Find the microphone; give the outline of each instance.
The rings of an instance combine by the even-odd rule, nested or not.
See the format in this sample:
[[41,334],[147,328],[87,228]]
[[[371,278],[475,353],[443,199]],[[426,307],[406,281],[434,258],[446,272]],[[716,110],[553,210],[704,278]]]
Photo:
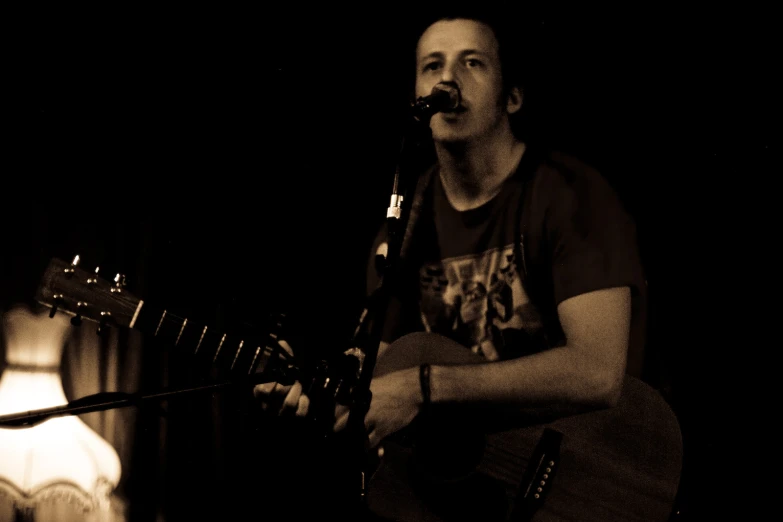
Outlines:
[[462,100],[458,88],[444,83],[439,83],[434,86],[430,95],[417,98],[411,105],[414,119],[418,121],[426,120],[430,118],[436,113],[444,110],[448,110],[457,108]]

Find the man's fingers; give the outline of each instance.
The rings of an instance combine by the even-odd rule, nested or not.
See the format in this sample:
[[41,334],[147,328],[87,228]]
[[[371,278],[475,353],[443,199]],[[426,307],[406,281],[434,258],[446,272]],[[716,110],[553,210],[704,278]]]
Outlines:
[[373,429],[369,432],[368,439],[368,441],[370,448],[375,448],[379,445],[380,441],[378,438],[378,435],[377,430]]
[[305,417],[308,413],[310,401],[308,395],[302,394],[299,399],[297,409],[295,415],[298,417]]
[[264,383],[256,385],[253,389],[254,397],[258,398],[263,397],[270,395],[273,391],[277,383],[273,382],[267,382],[269,383]]
[[259,401],[261,410],[266,411],[270,409],[277,409],[283,398],[288,394],[292,387],[291,385],[281,385],[275,382],[257,384],[253,389],[254,397]]
[[298,381],[292,385],[285,398],[281,407],[280,414],[288,412],[296,411],[298,406],[299,400],[302,393],[302,384]]
[[287,341],[283,339],[278,340],[278,345],[279,345],[291,356],[293,356],[293,350]]
[[336,418],[333,430],[335,432],[339,432],[343,430],[347,425],[348,420],[350,411],[346,410],[346,411],[336,413]]
[[256,385],[253,389],[254,397],[259,398],[267,397],[272,395],[284,397],[291,389],[293,385],[282,385],[276,382],[269,382]]

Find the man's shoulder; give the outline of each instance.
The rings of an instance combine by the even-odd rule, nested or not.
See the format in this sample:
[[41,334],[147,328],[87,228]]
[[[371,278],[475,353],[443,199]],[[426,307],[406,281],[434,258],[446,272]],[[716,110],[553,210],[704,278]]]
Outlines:
[[553,184],[570,185],[586,181],[606,184],[605,178],[595,166],[574,154],[560,149],[542,149],[537,152],[537,158],[536,179],[540,182],[547,182]]
[[618,196],[613,186],[600,170],[589,162],[572,153],[558,149],[543,149],[537,153],[535,173],[532,180],[534,197],[539,198],[559,200],[573,198],[581,200],[585,198],[602,200],[609,199],[614,200]]

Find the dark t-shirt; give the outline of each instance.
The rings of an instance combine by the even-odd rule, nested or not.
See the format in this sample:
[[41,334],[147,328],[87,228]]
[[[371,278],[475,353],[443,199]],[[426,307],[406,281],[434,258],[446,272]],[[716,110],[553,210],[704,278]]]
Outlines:
[[[383,339],[390,342],[409,331],[429,331],[449,337],[489,360],[512,359],[566,343],[557,313],[557,306],[566,299],[595,290],[629,285],[633,298],[628,374],[640,375],[645,338],[646,285],[637,246],[635,226],[612,187],[597,171],[564,153],[527,150],[516,172],[507,180],[498,195],[479,208],[457,212],[447,200],[435,166],[421,178],[428,181],[406,253],[403,271],[405,286],[400,284]],[[373,257],[386,235],[382,228],[373,248]]]

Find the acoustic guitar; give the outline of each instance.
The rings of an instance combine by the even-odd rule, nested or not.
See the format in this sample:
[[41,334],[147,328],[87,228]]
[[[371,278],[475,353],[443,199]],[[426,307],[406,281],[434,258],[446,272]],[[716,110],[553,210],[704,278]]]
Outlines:
[[[638,379],[626,376],[620,401],[612,408],[562,417],[547,422],[531,421],[484,411],[434,412],[429,419],[417,419],[410,432],[383,442],[384,456],[370,483],[369,499],[371,510],[390,520],[448,522],[460,520],[601,521],[669,521],[679,484],[682,460],[682,439],[678,421],[670,407],[657,391]],[[413,333],[402,337],[390,345],[377,362],[375,375],[423,364],[468,364],[484,360],[455,342],[425,333]]]
[[[367,502],[370,511],[381,520],[405,522],[509,521],[638,521],[661,522],[669,520],[680,481],[683,448],[679,424],[673,411],[657,391],[640,380],[627,375],[618,405],[606,409],[548,419],[528,419],[482,408],[435,409],[383,442],[384,454],[368,471]],[[72,263],[52,258],[39,286],[35,300],[51,308],[52,316],[58,311],[71,315],[76,325],[84,319],[98,323],[98,333],[112,327],[132,328],[186,350],[232,377],[253,382],[254,377],[275,371],[281,383],[301,378],[311,392],[318,389],[332,398],[344,397],[354,378],[355,367],[343,362],[308,370],[297,366],[299,361],[280,349],[273,330],[259,340],[211,330],[148,304],[127,291],[120,275],[112,283],[78,267],[78,256]],[[412,332],[391,344],[375,364],[375,376],[423,364],[468,364],[484,360],[453,341],[434,334]]]

